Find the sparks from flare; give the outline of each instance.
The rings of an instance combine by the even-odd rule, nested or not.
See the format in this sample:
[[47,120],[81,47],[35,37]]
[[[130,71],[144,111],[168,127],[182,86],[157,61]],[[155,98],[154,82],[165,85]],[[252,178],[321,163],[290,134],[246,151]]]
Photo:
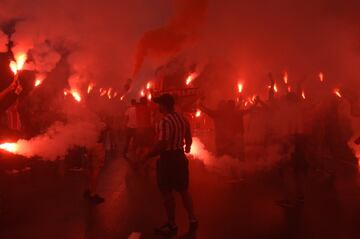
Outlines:
[[7,152],[16,153],[18,152],[18,145],[15,143],[2,143],[4,144],[0,144],[0,149],[7,151]]

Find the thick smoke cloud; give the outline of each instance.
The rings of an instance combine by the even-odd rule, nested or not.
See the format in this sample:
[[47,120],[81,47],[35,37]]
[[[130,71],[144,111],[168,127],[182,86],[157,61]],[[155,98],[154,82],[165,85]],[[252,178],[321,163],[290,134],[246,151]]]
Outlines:
[[6,52],[7,48],[7,46],[6,45],[8,40],[6,35],[2,32],[0,30],[0,52]]
[[133,73],[134,77],[139,71],[144,61],[145,57],[149,56],[156,57],[168,57],[176,55],[193,41],[195,35],[197,35],[206,15],[207,11],[208,0],[199,0],[195,1],[189,0],[177,0],[174,1],[175,5],[174,14],[165,25],[147,32],[143,35],[139,43],[135,57],[134,71]]

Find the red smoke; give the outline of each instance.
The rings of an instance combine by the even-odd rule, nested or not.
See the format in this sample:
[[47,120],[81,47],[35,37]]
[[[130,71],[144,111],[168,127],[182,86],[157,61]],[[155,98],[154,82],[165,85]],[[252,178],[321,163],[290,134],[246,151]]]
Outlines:
[[174,0],[175,11],[174,15],[165,26],[146,32],[142,37],[139,42],[135,57],[133,76],[135,76],[139,71],[144,61],[145,57],[150,55],[155,56],[168,56],[173,55],[182,50],[187,41],[194,37],[196,33],[199,29],[207,11],[208,0],[199,0],[195,1],[191,0]]

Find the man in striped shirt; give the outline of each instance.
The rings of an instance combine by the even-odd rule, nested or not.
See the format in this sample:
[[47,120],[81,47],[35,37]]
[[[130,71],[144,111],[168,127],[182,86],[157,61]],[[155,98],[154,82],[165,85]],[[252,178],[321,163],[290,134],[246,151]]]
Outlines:
[[198,222],[195,216],[191,196],[188,190],[189,182],[189,177],[188,160],[185,154],[190,152],[192,141],[192,137],[189,122],[180,114],[174,111],[175,102],[173,97],[169,94],[165,94],[152,100],[158,104],[160,112],[164,115],[158,125],[158,141],[148,156],[152,157],[160,155],[160,158],[157,162],[157,179],[159,188],[163,196],[165,208],[167,213],[168,221],[164,226],[156,229],[156,233],[161,234],[177,234],[177,227],[175,221],[175,201],[173,193],[174,190],[180,193],[184,205],[188,213],[190,224],[190,231],[196,230]]

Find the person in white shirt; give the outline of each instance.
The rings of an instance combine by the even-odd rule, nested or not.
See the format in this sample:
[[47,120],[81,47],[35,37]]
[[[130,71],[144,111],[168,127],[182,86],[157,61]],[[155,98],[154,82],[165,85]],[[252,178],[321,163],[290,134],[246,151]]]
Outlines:
[[129,107],[125,113],[125,144],[124,148],[123,155],[125,159],[128,159],[128,155],[129,146],[132,140],[135,138],[137,126],[136,107],[137,103],[135,99],[131,100],[131,106]]

